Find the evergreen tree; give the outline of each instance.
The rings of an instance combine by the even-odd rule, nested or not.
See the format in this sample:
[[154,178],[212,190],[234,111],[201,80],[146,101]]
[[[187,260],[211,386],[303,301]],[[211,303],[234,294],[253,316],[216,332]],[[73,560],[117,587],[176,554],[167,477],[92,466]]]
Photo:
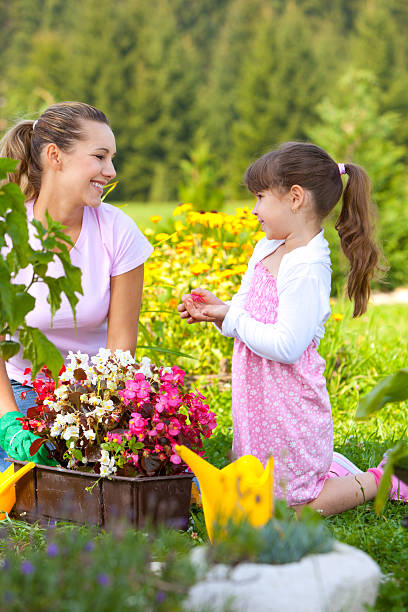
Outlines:
[[[308,128],[308,134],[311,140],[326,149],[336,161],[343,162],[350,161],[359,164],[367,171],[373,186],[373,198],[379,208],[379,221],[380,233],[385,253],[390,265],[390,271],[387,279],[391,288],[408,282],[408,276],[406,264],[406,254],[408,250],[408,211],[406,205],[408,197],[408,186],[406,180],[406,166],[407,150],[405,146],[395,144],[402,120],[394,111],[381,112],[379,88],[375,78],[371,72],[352,70],[344,75],[330,96],[317,107],[321,122]],[[333,234],[329,225],[328,232]],[[338,244],[332,251],[338,250]],[[337,264],[334,269],[340,270]]]
[[268,6],[264,7],[250,50],[242,65],[242,70],[236,91],[237,101],[236,107],[237,117],[232,129],[231,180],[238,186],[243,173],[249,161],[285,140],[304,139],[306,126],[316,115],[316,106],[335,75],[331,67],[336,60],[334,44],[323,58],[320,54],[319,36],[314,23],[311,25],[295,2],[289,2],[281,16]]

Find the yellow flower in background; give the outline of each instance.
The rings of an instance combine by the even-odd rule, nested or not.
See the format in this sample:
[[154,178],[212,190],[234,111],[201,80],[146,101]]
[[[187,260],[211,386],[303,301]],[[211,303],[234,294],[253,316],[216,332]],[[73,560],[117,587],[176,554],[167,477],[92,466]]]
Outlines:
[[340,321],[344,319],[344,315],[340,313],[334,313],[330,316],[336,321]]
[[151,228],[147,228],[144,230],[144,234],[147,236],[150,236],[154,234],[154,232]]
[[158,223],[162,220],[162,217],[159,215],[154,215],[150,217],[150,222],[157,224]]
[[234,271],[230,269],[225,269],[227,270],[222,270],[219,272],[217,274],[218,279],[222,280],[223,279],[228,278],[234,275],[235,273]]
[[234,248],[238,248],[239,246],[240,245],[236,242],[230,242],[227,241],[223,242],[223,248],[227,250]]
[[162,232],[155,235],[155,239],[159,242],[162,242],[168,240],[170,237],[170,235],[164,232]]
[[194,206],[190,203],[182,203],[175,208],[173,212],[173,216],[178,216],[187,211],[192,209],[193,207]]
[[176,231],[179,232],[180,232],[187,228],[186,227],[181,221],[176,221],[174,225]]
[[192,274],[196,276],[204,273],[209,271],[211,269],[209,265],[204,263],[198,263],[192,266],[191,266],[189,270]]

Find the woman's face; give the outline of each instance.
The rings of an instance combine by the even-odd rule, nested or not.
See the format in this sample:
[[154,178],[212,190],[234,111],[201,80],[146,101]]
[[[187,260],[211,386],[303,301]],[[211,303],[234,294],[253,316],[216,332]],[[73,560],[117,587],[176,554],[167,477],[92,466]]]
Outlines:
[[61,169],[58,175],[59,188],[75,203],[95,207],[100,205],[104,186],[117,175],[113,163],[113,158],[116,153],[116,147],[114,135],[108,125],[95,121],[89,120],[82,122],[84,137],[76,142],[73,149],[69,152],[61,152]]

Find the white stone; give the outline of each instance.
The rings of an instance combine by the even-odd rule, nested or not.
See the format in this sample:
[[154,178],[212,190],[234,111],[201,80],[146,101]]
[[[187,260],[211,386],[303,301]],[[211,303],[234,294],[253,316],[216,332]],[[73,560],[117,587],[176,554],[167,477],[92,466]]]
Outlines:
[[233,567],[219,564],[206,571],[203,552],[196,549],[192,557],[203,575],[203,579],[192,587],[184,608],[192,612],[207,609],[215,612],[227,609],[233,612],[342,612],[365,612],[367,604],[374,605],[382,575],[378,566],[371,557],[362,551],[336,541],[331,552],[325,554],[309,555],[298,562],[281,565],[243,563]]

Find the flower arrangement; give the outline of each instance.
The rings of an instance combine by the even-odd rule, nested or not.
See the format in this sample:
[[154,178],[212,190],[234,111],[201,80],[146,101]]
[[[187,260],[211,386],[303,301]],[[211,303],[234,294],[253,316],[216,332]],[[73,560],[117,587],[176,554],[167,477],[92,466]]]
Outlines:
[[128,351],[100,349],[97,355],[90,358],[87,354],[70,352],[67,360],[69,364],[61,369],[57,387],[45,367],[42,371],[44,377],[33,380],[33,386],[37,394],[35,407],[29,409],[27,416],[21,418],[23,427],[40,437],[31,444],[30,453],[35,454],[43,443],[49,442],[51,447],[50,453],[61,465],[70,469],[95,472],[101,475],[148,476],[176,474],[184,471],[186,467],[174,450],[175,444],[185,444],[202,455],[202,439],[210,437],[216,425],[215,415],[204,402],[205,398],[197,391],[188,393],[184,386],[185,372],[177,366],[167,367],[156,366],[145,356],[139,364]]

